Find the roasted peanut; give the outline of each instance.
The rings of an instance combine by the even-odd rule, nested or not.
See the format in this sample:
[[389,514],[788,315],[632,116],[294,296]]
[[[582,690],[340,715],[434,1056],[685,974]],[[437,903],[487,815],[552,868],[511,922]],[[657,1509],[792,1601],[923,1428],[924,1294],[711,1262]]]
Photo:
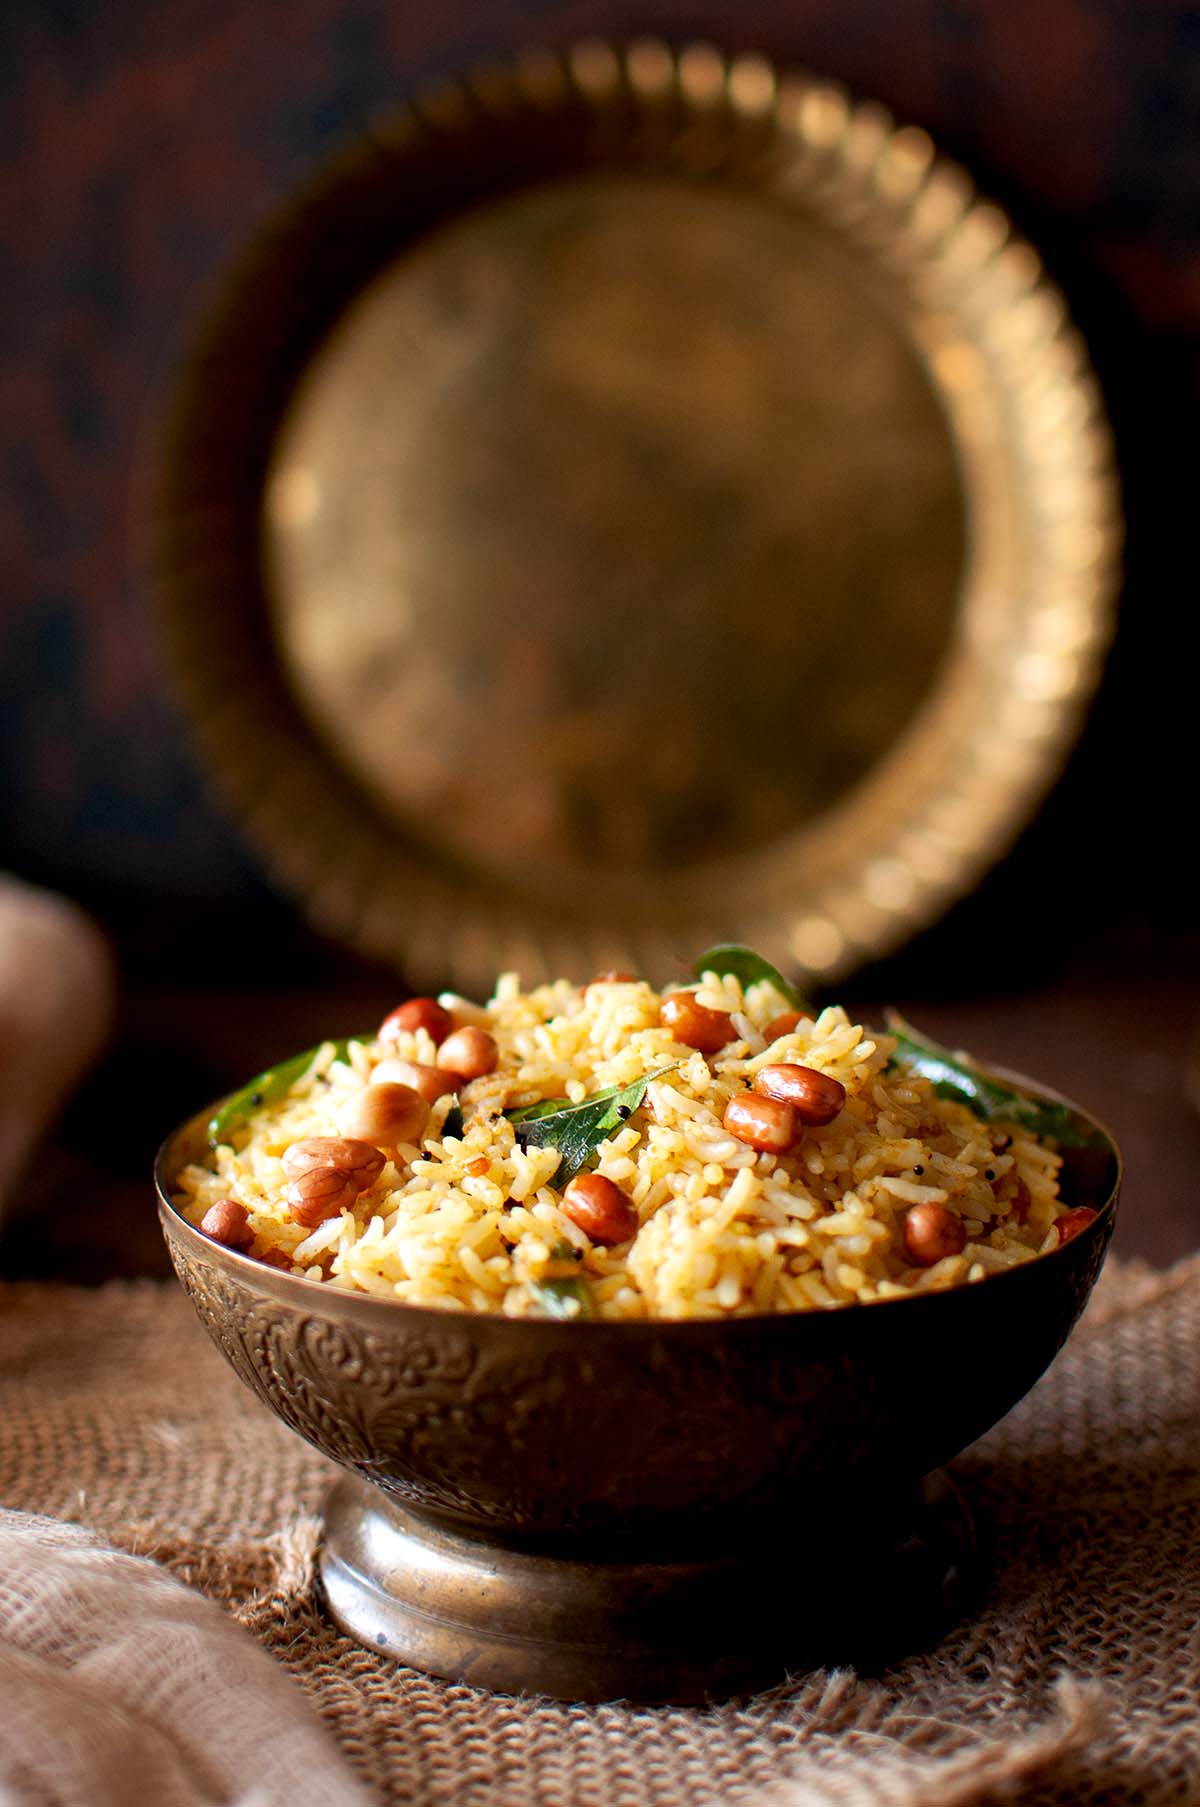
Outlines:
[[785,1101],[753,1092],[744,1092],[731,1099],[724,1114],[723,1123],[727,1131],[759,1152],[781,1154],[791,1147],[797,1139],[796,1113],[791,1105]]
[[301,1173],[289,1183],[286,1193],[290,1214],[294,1221],[311,1229],[345,1209],[349,1209],[362,1190],[344,1170],[329,1166],[315,1166]]
[[439,1047],[437,1065],[469,1081],[492,1073],[498,1062],[498,1048],[495,1039],[488,1031],[473,1025],[468,1025],[453,1032]]
[[762,1032],[765,1040],[769,1044],[785,1035],[792,1033],[803,1019],[803,1013],[796,1011],[789,1011],[780,1014],[769,1022]]
[[229,1197],[217,1201],[206,1211],[200,1222],[199,1228],[203,1233],[222,1245],[238,1250],[246,1250],[254,1240],[254,1231],[249,1227],[247,1208]]
[[594,1242],[613,1247],[628,1240],[637,1232],[639,1222],[636,1210],[627,1194],[612,1181],[597,1173],[585,1173],[576,1176],[565,1189],[562,1200],[562,1208],[566,1216]]
[[730,1014],[700,1005],[691,991],[680,991],[667,996],[661,1003],[659,1017],[661,1026],[669,1030],[674,1040],[704,1053],[716,1052],[735,1038],[735,1032]]
[[800,1122],[813,1127],[826,1125],[834,1119],[845,1104],[846,1088],[837,1080],[813,1068],[793,1063],[766,1065],[758,1071],[753,1082],[754,1090],[766,1096],[791,1104]]
[[402,1034],[424,1029],[436,1044],[441,1044],[454,1027],[452,1015],[432,997],[417,997],[409,1000],[392,1011],[382,1022],[377,1033],[377,1039],[384,1043],[394,1041]]
[[394,1148],[398,1143],[418,1143],[428,1121],[430,1105],[416,1089],[403,1083],[374,1080],[348,1104],[341,1117],[341,1126],[349,1136],[362,1139],[377,1147]]
[[325,1168],[338,1171],[356,1192],[367,1189],[378,1177],[384,1165],[384,1158],[377,1147],[364,1139],[348,1137],[313,1137],[296,1142],[285,1151],[282,1162],[285,1174],[291,1181],[314,1169]]
[[466,1082],[463,1075],[435,1066],[389,1058],[378,1063],[371,1074],[371,1085],[400,1084],[413,1088],[430,1106],[446,1094],[458,1091]]
[[1068,1211],[1056,1219],[1052,1227],[1057,1239],[1056,1246],[1060,1247],[1080,1234],[1094,1221],[1098,1214],[1093,1208],[1082,1206]]
[[906,1256],[915,1266],[930,1267],[946,1257],[961,1254],[966,1242],[966,1232],[962,1220],[945,1206],[932,1200],[915,1204],[906,1213],[903,1232],[903,1245]]

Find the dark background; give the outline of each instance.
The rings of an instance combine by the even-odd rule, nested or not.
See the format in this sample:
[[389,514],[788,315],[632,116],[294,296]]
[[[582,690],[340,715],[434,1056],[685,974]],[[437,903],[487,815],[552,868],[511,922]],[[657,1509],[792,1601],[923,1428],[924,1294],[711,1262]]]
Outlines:
[[[534,40],[563,45],[583,35],[705,37],[829,74],[929,130],[1037,242],[1088,338],[1116,429],[1130,532],[1120,633],[1089,726],[1061,786],[1008,861],[944,922],[849,988],[860,1001],[898,996],[941,1032],[1039,1072],[1105,1110],[1143,1153],[1148,1253],[1177,1253],[1200,1235],[1194,1173],[1200,1137],[1183,1095],[1183,1063],[1199,1011],[1195,720],[1195,408],[1200,352],[1200,8],[1168,0],[755,0],[742,6],[645,0],[451,0],[416,7],[391,0],[5,0],[0,26],[0,399],[4,464],[0,493],[0,866],[63,888],[95,910],[117,946],[126,991],[120,1040],[29,1182],[32,1204],[103,1169],[119,1225],[134,1224],[132,1199],[157,1130],[258,1063],[394,1001],[396,979],[315,938],[264,885],[206,789],[169,693],[148,590],[137,569],[134,479],[189,318],[245,235],[339,139],[419,87]],[[32,1272],[62,1263],[30,1234],[8,1256]]]

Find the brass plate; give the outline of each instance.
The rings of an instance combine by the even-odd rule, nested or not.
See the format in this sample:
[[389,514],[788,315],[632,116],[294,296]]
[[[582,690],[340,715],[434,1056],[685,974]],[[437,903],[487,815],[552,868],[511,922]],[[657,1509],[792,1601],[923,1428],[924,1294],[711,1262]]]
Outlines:
[[662,975],[698,944],[737,937],[826,978],[898,943],[963,891],[1004,849],[1054,778],[1095,680],[1110,628],[1119,519],[1108,432],[1082,346],[1033,252],[920,133],[807,77],[780,77],[761,59],[645,44],[532,54],[392,116],[330,166],[252,247],[209,320],[182,384],[159,494],[157,564],[177,668],[210,761],[272,871],[325,929],[399,963],[416,982],[482,986],[505,965],[535,975],[627,963]]

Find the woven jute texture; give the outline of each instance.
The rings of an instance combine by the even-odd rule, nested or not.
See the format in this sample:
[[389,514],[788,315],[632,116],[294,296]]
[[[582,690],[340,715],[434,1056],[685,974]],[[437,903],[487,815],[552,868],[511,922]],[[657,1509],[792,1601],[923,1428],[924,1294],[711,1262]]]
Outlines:
[[323,1620],[313,1587],[313,1559],[329,1466],[255,1403],[208,1342],[179,1291],[147,1282],[85,1291],[20,1285],[0,1288],[0,1504],[83,1524],[123,1550],[150,1556],[225,1608],[297,1679],[356,1773],[382,1802],[680,1807],[749,1800],[795,1807],[936,1807],[995,1800],[1120,1804],[1200,1801],[1200,1257],[1163,1274],[1111,1265],[1083,1322],[1048,1376],[1008,1419],[955,1465],[955,1475],[995,1541],[994,1573],[985,1602],[937,1648],[870,1679],[847,1671],[802,1675],[757,1698],[708,1709],[581,1707],[501,1697],[427,1678],[357,1647]]

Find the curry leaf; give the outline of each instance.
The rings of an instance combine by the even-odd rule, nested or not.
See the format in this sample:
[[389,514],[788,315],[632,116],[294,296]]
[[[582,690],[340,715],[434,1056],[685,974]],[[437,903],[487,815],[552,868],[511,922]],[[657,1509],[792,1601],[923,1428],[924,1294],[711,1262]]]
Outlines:
[[574,1108],[571,1100],[565,1097],[554,1097],[520,1109],[507,1113],[509,1119],[514,1125],[527,1123]]
[[550,1279],[532,1283],[531,1290],[541,1307],[543,1315],[554,1318],[573,1319],[585,1318],[592,1315],[590,1295],[585,1282],[577,1277]]
[[461,1106],[456,1095],[451,1103],[441,1127],[440,1139],[444,1141],[448,1136],[461,1139],[464,1133],[464,1119]]
[[[231,1136],[245,1126],[253,1113],[282,1099],[293,1085],[305,1072],[325,1044],[322,1043],[261,1073],[228,1098],[211,1118],[207,1127],[207,1138],[211,1148],[230,1141]],[[345,1060],[351,1040],[369,1040],[369,1034],[333,1042],[334,1059]]]
[[893,1010],[886,1012],[887,1025],[897,1044],[888,1068],[905,1067],[928,1079],[937,1095],[964,1104],[982,1121],[1006,1121],[1036,1136],[1053,1138],[1061,1147],[1089,1146],[1097,1140],[1093,1132],[1081,1125],[1074,1112],[1065,1105],[1020,1094],[975,1066],[963,1053],[953,1053],[918,1032]]
[[741,944],[719,944],[701,955],[693,964],[692,971],[700,979],[707,971],[722,977],[736,977],[744,991],[754,984],[769,981],[787,1000],[794,1010],[808,1010],[808,1005],[801,992],[783,976],[775,966],[753,950]]
[[575,1104],[565,1100],[550,1100],[509,1114],[516,1134],[522,1145],[555,1148],[561,1159],[550,1183],[560,1191],[589,1163],[604,1140],[641,1104],[650,1082],[675,1068],[676,1062],[648,1074],[626,1086],[608,1088]]

